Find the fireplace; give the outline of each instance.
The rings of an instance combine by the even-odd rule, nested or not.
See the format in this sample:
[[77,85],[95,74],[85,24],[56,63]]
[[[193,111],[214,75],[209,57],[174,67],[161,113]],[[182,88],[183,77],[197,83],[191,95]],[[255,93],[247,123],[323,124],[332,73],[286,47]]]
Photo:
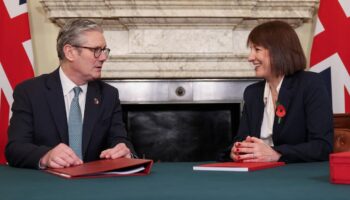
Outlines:
[[162,162],[189,161],[205,161],[216,160],[219,153],[230,144],[238,128],[242,104],[242,97],[245,87],[249,84],[256,81],[255,79],[209,80],[176,80],[173,79],[169,80],[105,80],[110,84],[119,90],[123,111],[123,118],[130,138],[139,157],[151,159]]
[[234,103],[232,104],[181,104],[127,105],[123,105],[124,117],[128,133],[137,153],[140,157],[149,158],[155,161],[200,161],[215,160],[217,155],[222,149],[230,144],[238,126],[240,110],[240,103]]

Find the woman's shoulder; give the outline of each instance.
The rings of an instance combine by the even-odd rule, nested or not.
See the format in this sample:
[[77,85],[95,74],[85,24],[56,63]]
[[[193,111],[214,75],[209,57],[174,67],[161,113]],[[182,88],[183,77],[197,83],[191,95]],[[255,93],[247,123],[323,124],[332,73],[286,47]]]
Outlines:
[[296,94],[305,94],[302,96],[307,97],[311,97],[315,95],[319,96],[321,98],[328,96],[330,94],[328,86],[325,81],[321,74],[315,72],[307,71],[302,71],[297,73],[292,76],[292,81],[289,81],[291,86],[292,90]]
[[320,74],[316,72],[308,71],[300,71],[294,74],[295,77],[298,77],[299,80],[304,81],[308,81],[321,80],[322,78]]
[[299,83],[300,84],[304,86],[317,86],[325,84],[323,79],[321,75],[318,73],[310,71],[300,71],[294,75],[297,80]]
[[255,90],[259,90],[260,88],[264,88],[265,86],[266,81],[265,80],[262,80],[258,81],[249,85],[246,87],[246,91],[249,90],[247,91]]
[[256,96],[260,90],[261,91],[264,90],[265,85],[266,81],[265,80],[261,80],[261,81],[256,82],[247,86],[244,92],[244,96],[248,96],[252,95]]

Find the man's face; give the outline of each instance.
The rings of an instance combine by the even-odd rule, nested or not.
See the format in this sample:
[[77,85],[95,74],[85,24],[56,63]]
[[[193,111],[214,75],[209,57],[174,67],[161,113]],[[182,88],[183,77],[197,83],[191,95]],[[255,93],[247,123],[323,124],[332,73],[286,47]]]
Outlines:
[[[75,78],[73,78],[77,84],[84,84],[92,80],[97,79],[101,77],[101,72],[103,63],[107,60],[108,56],[103,51],[96,59],[93,48],[100,48],[102,49],[106,47],[106,42],[103,34],[97,31],[88,31],[83,33],[82,38],[82,43],[78,46],[73,46],[75,49],[74,59],[71,63],[70,69],[71,75]],[[82,48],[86,46],[88,48]]]

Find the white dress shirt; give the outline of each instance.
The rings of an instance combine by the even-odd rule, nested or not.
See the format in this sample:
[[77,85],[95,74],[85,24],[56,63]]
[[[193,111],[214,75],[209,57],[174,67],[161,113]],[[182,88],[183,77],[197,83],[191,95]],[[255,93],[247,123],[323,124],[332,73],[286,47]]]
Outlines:
[[[264,142],[266,144],[270,146],[274,146],[272,138],[273,130],[273,126],[275,115],[275,110],[276,110],[274,105],[270,86],[268,82],[266,80],[264,92],[264,96],[263,100],[265,105],[264,110],[263,121],[262,121],[260,137]],[[277,96],[278,96],[284,77],[283,77],[277,87]]]
[[[65,105],[67,120],[68,123],[68,119],[70,108],[70,107],[72,100],[74,97],[74,93],[73,88],[77,86],[77,85],[66,76],[61,67],[60,66],[59,73],[60,77],[63,91]],[[84,118],[84,115],[85,107],[87,88],[87,84],[86,84],[78,86],[82,89],[82,90],[79,95],[79,103],[81,111],[82,117],[82,122]]]

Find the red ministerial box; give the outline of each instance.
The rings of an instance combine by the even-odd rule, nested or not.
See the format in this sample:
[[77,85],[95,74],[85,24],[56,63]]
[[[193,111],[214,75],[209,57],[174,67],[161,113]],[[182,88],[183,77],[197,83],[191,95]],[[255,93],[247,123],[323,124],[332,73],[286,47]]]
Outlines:
[[332,183],[343,184],[350,184],[350,152],[343,152],[339,153],[336,153],[330,154],[330,179]]

